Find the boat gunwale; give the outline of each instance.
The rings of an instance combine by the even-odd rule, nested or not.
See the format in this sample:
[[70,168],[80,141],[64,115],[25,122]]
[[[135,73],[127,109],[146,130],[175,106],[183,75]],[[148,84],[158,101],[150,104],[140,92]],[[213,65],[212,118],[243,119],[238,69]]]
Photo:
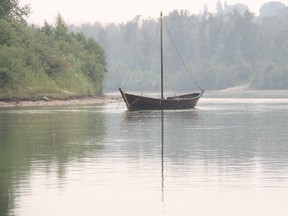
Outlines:
[[[159,101],[159,100],[163,101],[167,101],[188,100],[194,100],[201,97],[204,92],[204,90],[198,93],[193,93],[181,95],[177,95],[172,97],[169,97],[161,99],[160,97],[158,98],[145,96],[139,95],[128,93],[127,93],[120,88],[119,89],[121,93],[123,97],[124,95],[124,100],[128,100],[127,99],[126,95],[128,95],[136,97],[143,98],[151,100],[155,100]],[[198,96],[193,97],[189,97],[189,95],[193,95],[194,94]]]

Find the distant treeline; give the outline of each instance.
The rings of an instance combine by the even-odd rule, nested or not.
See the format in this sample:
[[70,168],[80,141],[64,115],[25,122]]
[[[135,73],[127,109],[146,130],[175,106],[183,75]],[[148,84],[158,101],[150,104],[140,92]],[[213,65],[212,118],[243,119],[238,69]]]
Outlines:
[[[255,89],[288,89],[288,9],[282,3],[274,2],[263,5],[257,17],[248,10],[247,6],[240,4],[229,6],[218,1],[217,6],[217,12],[213,14],[209,12],[207,8],[200,14],[192,15],[186,10],[171,12],[163,18],[169,29],[170,33],[187,67],[203,89],[222,89],[240,85],[245,85]],[[86,35],[94,37],[105,50],[109,72],[105,84],[107,90],[115,90],[118,86],[131,90],[155,90],[159,88],[159,19],[142,19],[138,15],[133,20],[123,24],[109,24],[104,26],[99,23],[91,24],[85,24],[81,26],[70,26],[70,30],[76,32],[82,32]],[[191,89],[193,84],[173,47],[172,43],[164,31],[165,88],[171,90],[184,90]]]
[[60,98],[65,98],[75,96],[92,96],[102,94],[104,76],[106,72],[106,63],[104,51],[94,39],[85,37],[82,33],[68,33],[68,26],[60,15],[57,18],[55,26],[50,25],[47,23],[41,28],[27,25],[25,18],[30,12],[29,6],[19,7],[17,0],[0,1],[0,99],[16,98],[23,99],[36,99],[44,96]]

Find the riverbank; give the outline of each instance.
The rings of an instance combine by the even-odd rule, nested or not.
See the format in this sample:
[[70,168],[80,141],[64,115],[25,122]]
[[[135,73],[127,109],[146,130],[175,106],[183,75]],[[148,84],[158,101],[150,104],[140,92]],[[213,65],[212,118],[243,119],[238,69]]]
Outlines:
[[119,97],[109,96],[100,96],[96,97],[83,97],[79,98],[59,99],[49,99],[45,97],[39,100],[21,100],[1,101],[0,99],[0,108],[11,107],[25,107],[46,106],[57,106],[78,105],[86,105],[101,104],[105,104],[119,102]]

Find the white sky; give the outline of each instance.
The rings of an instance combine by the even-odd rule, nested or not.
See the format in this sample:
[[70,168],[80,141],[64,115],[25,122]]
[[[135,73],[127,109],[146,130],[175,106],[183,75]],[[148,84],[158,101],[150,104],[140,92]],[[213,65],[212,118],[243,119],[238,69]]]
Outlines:
[[[31,23],[42,25],[45,20],[50,24],[54,23],[57,15],[59,13],[63,16],[65,21],[70,24],[77,24],[91,22],[89,23],[100,22],[104,24],[113,22],[116,23],[122,23],[133,19],[136,15],[140,15],[146,18],[149,17],[157,18],[159,16],[159,12],[162,11],[164,15],[175,9],[184,9],[189,11],[193,14],[203,11],[203,7],[206,3],[210,12],[215,12],[217,0],[143,0],[139,1],[135,0],[79,0],[81,1],[73,0],[19,0],[20,5],[30,4],[33,12],[27,20]],[[232,5],[238,3],[242,3],[248,6],[251,12],[258,14],[260,8],[263,4],[274,0],[226,0],[228,5]],[[288,0],[278,0],[286,5],[288,5]],[[220,0],[224,4],[225,0]]]

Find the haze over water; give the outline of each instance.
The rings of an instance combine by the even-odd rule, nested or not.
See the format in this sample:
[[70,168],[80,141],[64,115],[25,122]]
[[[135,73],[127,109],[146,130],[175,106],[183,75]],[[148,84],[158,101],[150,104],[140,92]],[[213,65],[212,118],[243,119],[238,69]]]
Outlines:
[[288,114],[288,100],[285,92],[250,92],[243,94],[235,93],[231,94],[223,93],[206,93],[195,110],[127,112],[124,103],[92,106],[49,107],[0,109],[0,215],[34,216],[39,215],[196,215],[219,215],[224,216],[237,215],[286,216],[288,212],[287,204],[288,196],[288,138],[287,134]]

